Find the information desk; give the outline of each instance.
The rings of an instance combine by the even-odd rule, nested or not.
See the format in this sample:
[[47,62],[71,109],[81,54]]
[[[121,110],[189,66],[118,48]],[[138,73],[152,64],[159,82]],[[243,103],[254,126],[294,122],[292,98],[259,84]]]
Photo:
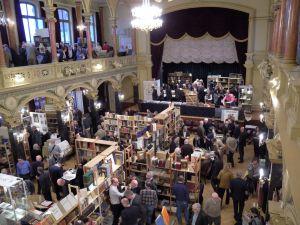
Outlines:
[[[210,107],[198,106],[188,105],[187,103],[175,102],[174,101],[174,106],[179,107],[180,107],[180,114],[186,116],[194,116],[212,118],[221,118],[222,112],[224,110],[229,110],[238,111],[238,119],[240,120],[244,120],[244,114],[242,109],[238,107],[230,108],[218,108]],[[157,111],[159,113],[167,108],[171,102],[163,101],[142,101],[144,102],[139,102],[139,110],[142,112],[146,112],[148,108],[151,112]]]

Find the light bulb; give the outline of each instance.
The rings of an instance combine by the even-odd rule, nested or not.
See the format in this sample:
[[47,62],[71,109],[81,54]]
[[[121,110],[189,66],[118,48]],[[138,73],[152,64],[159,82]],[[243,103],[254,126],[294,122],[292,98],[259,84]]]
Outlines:
[[260,178],[261,179],[262,179],[264,175],[264,170],[262,168],[259,170]]

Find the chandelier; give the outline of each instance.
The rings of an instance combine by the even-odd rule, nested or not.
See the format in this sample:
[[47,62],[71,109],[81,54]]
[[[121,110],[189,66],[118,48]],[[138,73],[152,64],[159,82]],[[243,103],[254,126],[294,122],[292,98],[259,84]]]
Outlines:
[[132,9],[133,21],[132,19],[131,24],[133,28],[148,32],[161,27],[163,22],[161,18],[160,17],[162,13],[162,9],[158,7],[151,5],[150,4],[150,0],[143,0],[143,4],[140,6],[136,7]]

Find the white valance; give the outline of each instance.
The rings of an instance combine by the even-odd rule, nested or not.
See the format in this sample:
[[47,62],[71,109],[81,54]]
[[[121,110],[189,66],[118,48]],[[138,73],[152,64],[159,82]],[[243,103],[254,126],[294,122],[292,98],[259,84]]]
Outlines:
[[162,61],[165,63],[192,63],[202,63],[200,62],[209,63],[231,63],[238,62],[236,47],[234,38],[230,35],[225,36],[221,38],[215,38],[209,35],[205,35],[198,38],[194,38],[188,35],[186,35],[178,39],[174,39],[167,37],[164,43],[164,47]]

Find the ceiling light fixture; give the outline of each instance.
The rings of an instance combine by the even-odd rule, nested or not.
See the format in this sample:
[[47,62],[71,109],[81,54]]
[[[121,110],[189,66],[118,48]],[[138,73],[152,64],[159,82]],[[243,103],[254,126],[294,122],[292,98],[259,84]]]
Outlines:
[[132,19],[131,24],[133,28],[148,32],[161,27],[163,22],[161,18],[160,17],[162,13],[162,9],[156,6],[154,6],[150,4],[150,0],[143,0],[143,4],[140,6],[133,8],[132,11],[133,21]]

